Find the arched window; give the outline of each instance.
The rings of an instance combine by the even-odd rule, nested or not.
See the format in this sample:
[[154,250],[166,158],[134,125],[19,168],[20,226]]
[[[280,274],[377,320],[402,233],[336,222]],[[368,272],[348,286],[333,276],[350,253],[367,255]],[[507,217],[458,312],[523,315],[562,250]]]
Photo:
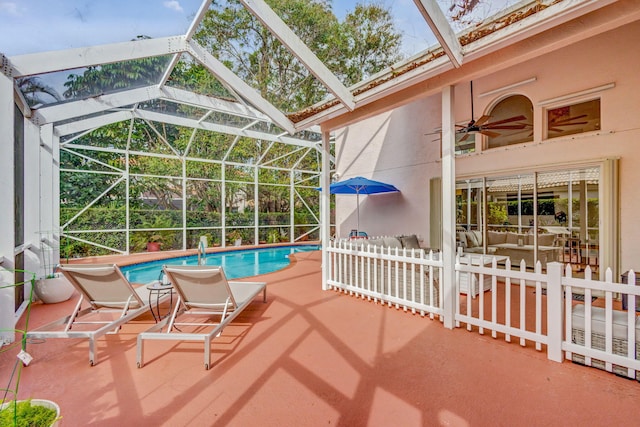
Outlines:
[[487,149],[533,141],[533,107],[532,103],[526,96],[520,95],[513,95],[502,100],[495,105],[489,114],[490,118],[488,121],[491,125],[489,130],[493,135],[487,135]]

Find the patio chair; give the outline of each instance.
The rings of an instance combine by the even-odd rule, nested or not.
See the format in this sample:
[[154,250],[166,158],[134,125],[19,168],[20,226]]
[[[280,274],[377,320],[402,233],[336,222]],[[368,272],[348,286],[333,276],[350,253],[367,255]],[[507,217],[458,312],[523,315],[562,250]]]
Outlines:
[[[135,287],[126,279],[117,265],[113,264],[89,264],[85,265],[63,265],[58,268],[63,273],[80,294],[79,299],[72,313],[65,317],[33,330],[26,332],[26,339],[71,338],[89,338],[89,360],[91,367],[97,363],[97,355],[95,345],[96,340],[107,333],[117,333],[122,325],[136,318],[150,309],[149,291],[145,285]],[[82,309],[82,305],[85,301],[90,306]]]
[[[207,371],[211,366],[211,340],[222,333],[223,329],[239,315],[259,293],[263,292],[263,302],[266,302],[266,282],[228,282],[221,266],[164,266],[164,270],[178,294],[178,300],[171,315],[148,330],[138,335],[137,348],[137,364],[140,369],[143,365],[144,347],[144,340],[161,340],[202,341],[204,345],[204,364]],[[219,322],[214,321],[219,316]]]

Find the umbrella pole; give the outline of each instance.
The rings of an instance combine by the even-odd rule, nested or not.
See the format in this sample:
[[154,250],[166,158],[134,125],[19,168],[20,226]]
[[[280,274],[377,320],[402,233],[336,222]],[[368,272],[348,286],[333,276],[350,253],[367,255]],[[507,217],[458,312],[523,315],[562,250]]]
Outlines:
[[356,191],[357,201],[357,222],[356,237],[359,237],[359,191]]

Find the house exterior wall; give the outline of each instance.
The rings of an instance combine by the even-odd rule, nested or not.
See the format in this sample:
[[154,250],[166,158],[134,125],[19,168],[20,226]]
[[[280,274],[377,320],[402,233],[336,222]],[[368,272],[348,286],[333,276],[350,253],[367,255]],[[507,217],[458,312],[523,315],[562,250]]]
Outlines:
[[[534,134],[532,142],[458,156],[456,162],[456,177],[499,175],[550,168],[561,168],[565,165],[596,162],[612,158],[619,158],[620,208],[620,270],[640,269],[640,224],[637,219],[640,208],[640,170],[636,160],[640,150],[637,144],[640,134],[640,57],[635,54],[635,41],[640,40],[640,22],[635,22],[555,50],[550,49],[537,57],[499,71],[473,76],[475,119],[489,111],[493,105],[508,95],[521,94],[532,100],[534,111]],[[440,176],[438,134],[425,136],[441,126],[441,96],[432,94],[411,103],[367,118],[336,130],[336,149],[337,169],[342,179],[360,175],[395,184],[403,192],[394,199],[375,196],[360,199],[360,228],[372,234],[417,233],[426,238],[429,234],[429,179]],[[616,86],[591,94],[558,102],[564,105],[595,97],[601,98],[601,131],[544,140],[543,135],[545,101],[610,84]],[[344,235],[355,223],[355,198],[344,196],[337,199],[336,219],[340,235]],[[455,85],[455,117],[462,124],[470,119],[469,78]],[[532,78],[536,80],[511,89],[484,96],[483,93]]]

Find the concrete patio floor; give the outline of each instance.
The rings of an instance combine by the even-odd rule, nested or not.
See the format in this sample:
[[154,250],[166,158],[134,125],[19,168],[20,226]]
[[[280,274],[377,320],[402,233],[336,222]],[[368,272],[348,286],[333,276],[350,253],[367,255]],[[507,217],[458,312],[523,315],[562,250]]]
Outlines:
[[[120,333],[101,339],[98,346],[99,363],[92,368],[88,362],[88,342],[81,340],[52,340],[27,345],[34,362],[22,370],[18,398],[43,398],[56,401],[62,410],[61,426],[152,426],[322,426],[551,426],[634,425],[640,418],[640,383],[567,362],[561,364],[548,361],[545,353],[463,329],[447,330],[440,322],[337,292],[321,290],[320,252],[296,253],[296,262],[288,269],[259,277],[268,282],[267,304],[257,298],[213,344],[213,369],[204,370],[202,345],[198,343],[150,342],[146,347],[144,368],[136,368],[136,334],[154,323],[150,315],[124,326]],[[73,300],[53,305],[33,304],[29,327],[33,328],[71,312]],[[14,347],[0,352],[0,385],[6,387],[18,349]]]

